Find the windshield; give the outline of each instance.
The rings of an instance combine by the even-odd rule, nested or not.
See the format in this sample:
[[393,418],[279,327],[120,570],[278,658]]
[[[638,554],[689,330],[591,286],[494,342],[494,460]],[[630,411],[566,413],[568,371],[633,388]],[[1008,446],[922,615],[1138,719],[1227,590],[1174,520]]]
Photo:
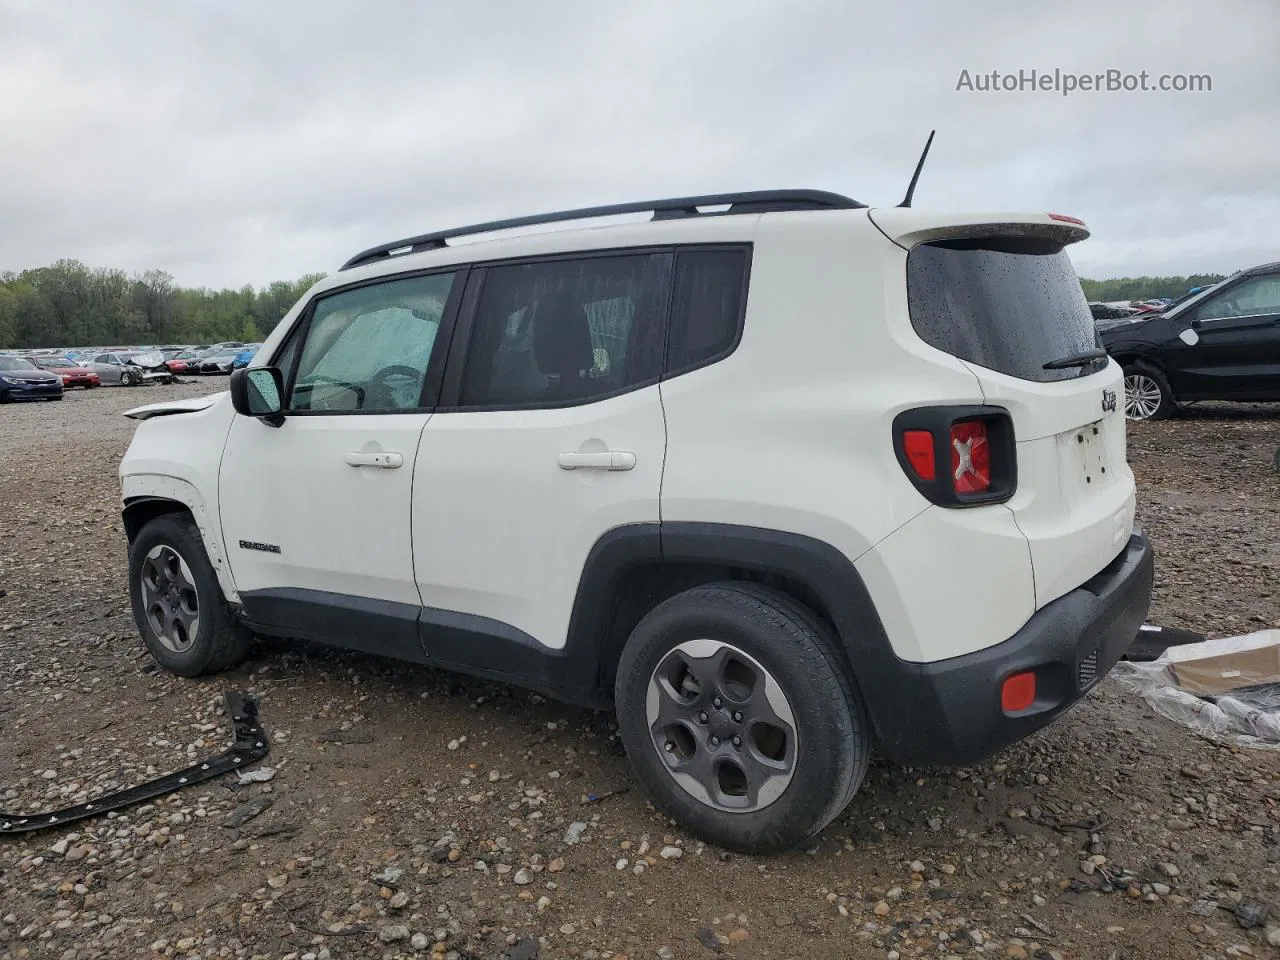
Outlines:
[[22,358],[11,356],[0,356],[0,370],[11,371],[27,371],[39,369],[28,360]]
[[913,326],[923,341],[962,360],[1021,379],[1042,382],[1074,378],[1096,372],[1100,362],[1047,370],[1045,364],[1099,349],[1099,341],[1091,311],[1071,262],[1061,244],[1045,240],[1022,238],[926,242],[913,248],[908,257],[907,274],[910,315]]

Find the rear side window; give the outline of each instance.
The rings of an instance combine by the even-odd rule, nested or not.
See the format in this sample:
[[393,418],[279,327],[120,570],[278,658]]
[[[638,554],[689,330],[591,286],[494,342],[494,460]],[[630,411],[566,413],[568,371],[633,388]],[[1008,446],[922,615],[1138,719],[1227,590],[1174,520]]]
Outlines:
[[654,381],[662,370],[663,330],[671,261],[667,252],[555,260],[490,267],[486,272],[475,315],[473,332],[461,388],[461,403],[466,406],[507,407],[570,405],[593,401]]
[[666,375],[673,375],[718,358],[733,348],[739,336],[744,305],[748,259],[746,249],[688,249],[677,253],[671,323],[665,367]]
[[1048,241],[1020,238],[944,241],[918,245],[908,254],[907,281],[910,315],[916,333],[929,345],[976,365],[1025,380],[1046,382],[1074,378],[1098,371],[1097,364],[1059,369],[1043,369],[1046,363],[1096,349],[1100,343],[1087,300],[1067,254],[1059,244]]

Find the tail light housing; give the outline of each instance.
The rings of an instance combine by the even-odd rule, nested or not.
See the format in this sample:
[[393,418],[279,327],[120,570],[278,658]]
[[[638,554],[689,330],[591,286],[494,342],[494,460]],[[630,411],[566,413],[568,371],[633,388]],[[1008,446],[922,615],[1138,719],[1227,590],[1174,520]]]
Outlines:
[[945,507],[963,507],[1002,502],[1009,499],[1016,490],[1016,451],[1012,421],[1006,409],[988,405],[965,405],[914,408],[900,413],[893,422],[893,443],[900,465],[913,485],[931,502]]

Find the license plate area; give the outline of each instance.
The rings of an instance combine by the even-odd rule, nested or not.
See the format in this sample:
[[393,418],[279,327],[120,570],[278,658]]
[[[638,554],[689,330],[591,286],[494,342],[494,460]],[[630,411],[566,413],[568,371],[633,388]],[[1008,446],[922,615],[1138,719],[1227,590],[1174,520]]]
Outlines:
[[1099,421],[1060,435],[1060,442],[1063,449],[1064,485],[1077,497],[1087,497],[1112,485],[1115,476],[1109,461],[1107,435],[1108,425],[1106,421]]

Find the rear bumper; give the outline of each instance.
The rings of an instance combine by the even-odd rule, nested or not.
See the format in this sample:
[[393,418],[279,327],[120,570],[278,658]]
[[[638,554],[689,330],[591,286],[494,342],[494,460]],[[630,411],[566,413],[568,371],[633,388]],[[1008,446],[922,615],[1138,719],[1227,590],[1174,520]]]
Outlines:
[[[1108,672],[1129,647],[1148,614],[1153,583],[1154,557],[1149,541],[1136,529],[1122,553],[1085,584],[1041,608],[1009,640],[974,653],[934,663],[914,663],[898,660],[889,670],[896,675],[868,679],[894,691],[898,707],[874,717],[880,748],[891,760],[906,764],[954,766],[976,762],[1046,726],[1076,703]],[[1013,714],[1004,712],[1001,705],[1001,686],[1007,675],[1032,670],[1037,674],[1037,698],[1029,709]]]

